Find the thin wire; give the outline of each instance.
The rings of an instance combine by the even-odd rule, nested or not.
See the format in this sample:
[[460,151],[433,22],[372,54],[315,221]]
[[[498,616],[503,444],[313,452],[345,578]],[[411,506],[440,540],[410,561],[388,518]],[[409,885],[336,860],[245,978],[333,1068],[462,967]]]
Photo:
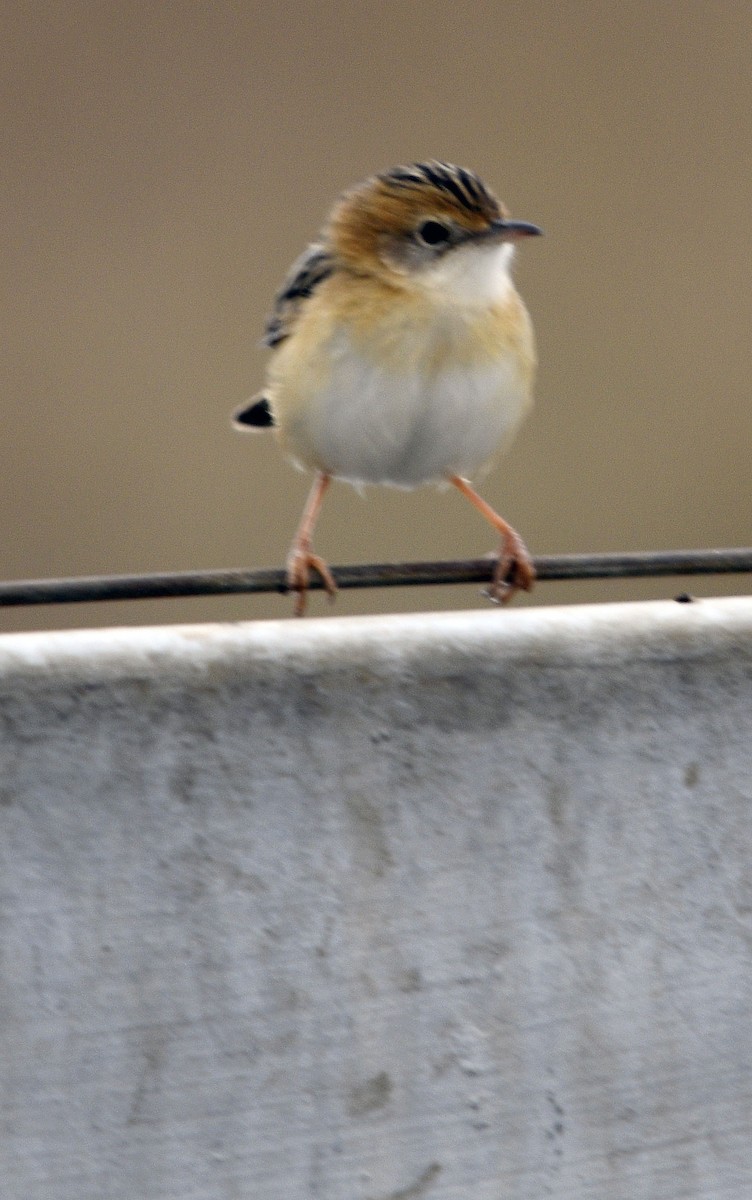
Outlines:
[[[234,594],[287,593],[285,571],[278,569],[229,569],[167,573],[32,580],[0,583],[0,607]],[[752,572],[752,548],[541,556],[533,560],[539,581],[732,574]],[[478,583],[490,582],[495,563],[492,557],[471,560],[369,564],[332,567],[332,573],[340,589]],[[311,590],[320,590],[323,585],[316,573],[312,571]]]

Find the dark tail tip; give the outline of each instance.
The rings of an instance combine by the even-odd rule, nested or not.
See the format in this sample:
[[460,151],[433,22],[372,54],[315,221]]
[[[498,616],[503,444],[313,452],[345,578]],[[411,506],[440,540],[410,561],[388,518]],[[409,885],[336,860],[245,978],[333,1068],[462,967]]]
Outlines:
[[232,421],[235,427],[242,430],[257,430],[269,428],[275,424],[268,399],[262,396],[254,398],[240,407],[233,415]]

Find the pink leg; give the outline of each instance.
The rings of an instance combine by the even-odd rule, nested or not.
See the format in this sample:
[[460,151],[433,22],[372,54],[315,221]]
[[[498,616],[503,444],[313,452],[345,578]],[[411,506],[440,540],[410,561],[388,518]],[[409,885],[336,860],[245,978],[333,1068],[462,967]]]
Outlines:
[[507,603],[517,590],[531,590],[537,576],[528,551],[519,535],[470,485],[466,480],[458,476],[451,476],[450,481],[501,535],[501,545],[493,580],[488,589],[488,596],[498,603]]
[[321,472],[316,476],[288,555],[286,567],[288,589],[297,592],[295,615],[302,616],[305,610],[309,585],[309,572],[312,567],[321,576],[326,590],[331,600],[335,597],[337,589],[332,575],[325,561],[320,557],[312,552],[311,545],[312,534],[322,506],[325,495],[332,478],[325,473]]

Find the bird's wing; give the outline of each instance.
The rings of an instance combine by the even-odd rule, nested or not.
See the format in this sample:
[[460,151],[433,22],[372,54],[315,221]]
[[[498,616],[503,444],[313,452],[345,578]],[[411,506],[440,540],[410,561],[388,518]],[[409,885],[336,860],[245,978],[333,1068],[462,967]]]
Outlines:
[[[273,309],[266,323],[264,342],[268,347],[275,347],[285,340],[293,331],[302,307],[318,285],[334,271],[334,259],[322,243],[312,243],[293,265],[275,299]],[[233,415],[233,424],[236,429],[255,431],[270,428],[275,423],[268,397],[262,392],[245,402]]]
[[320,283],[332,274],[335,265],[333,257],[322,243],[312,243],[293,265],[275,299],[273,309],[266,323],[264,342],[269,347],[277,346],[292,333],[302,307]]

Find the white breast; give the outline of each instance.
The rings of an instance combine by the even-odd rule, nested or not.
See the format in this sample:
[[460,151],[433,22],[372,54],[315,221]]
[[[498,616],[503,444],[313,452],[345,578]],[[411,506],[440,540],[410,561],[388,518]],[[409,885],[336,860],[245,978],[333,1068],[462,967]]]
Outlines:
[[310,398],[302,412],[299,408],[282,435],[286,449],[305,466],[313,466],[350,482],[390,484],[410,488],[455,474],[472,477],[514,433],[528,405],[528,395],[514,359],[501,359],[478,367],[450,366],[432,375],[382,370],[345,346],[332,364],[327,385]]

